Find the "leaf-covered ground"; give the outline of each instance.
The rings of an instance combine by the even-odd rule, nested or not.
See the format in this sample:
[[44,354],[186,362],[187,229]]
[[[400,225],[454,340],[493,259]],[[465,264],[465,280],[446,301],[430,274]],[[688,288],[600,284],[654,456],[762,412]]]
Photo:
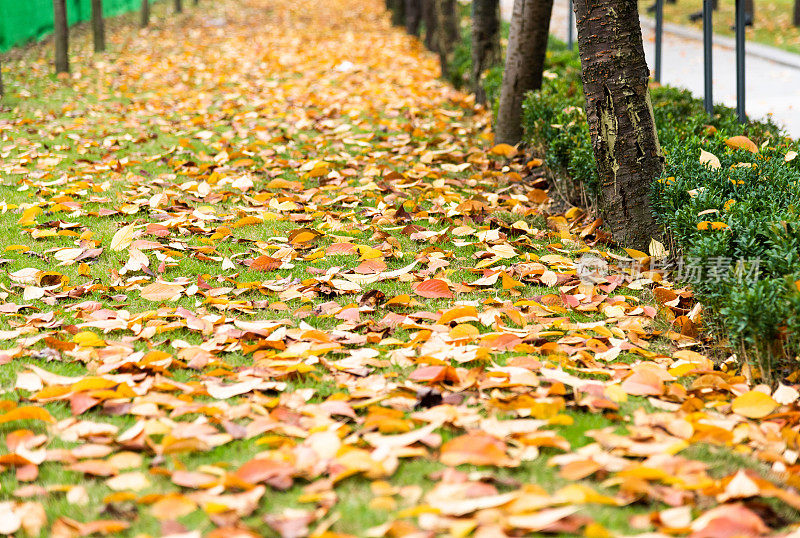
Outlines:
[[[381,0],[227,0],[164,19],[145,32],[117,22],[111,54],[91,57],[87,40],[78,38],[71,77],[53,78],[45,49],[35,47],[5,63],[10,96],[0,117],[2,260],[0,350],[0,533],[52,536],[120,535],[241,536],[521,536],[540,532],[597,537],[649,533],[703,537],[788,533],[798,518],[800,412],[796,388],[753,386],[747,371],[717,367],[694,337],[700,313],[690,294],[647,270],[652,261],[646,253],[610,248],[596,223],[576,210],[552,215],[540,162],[491,143],[490,116],[438,79],[437,59],[400,30],[390,29]],[[588,254],[609,266],[579,280],[575,265]]]

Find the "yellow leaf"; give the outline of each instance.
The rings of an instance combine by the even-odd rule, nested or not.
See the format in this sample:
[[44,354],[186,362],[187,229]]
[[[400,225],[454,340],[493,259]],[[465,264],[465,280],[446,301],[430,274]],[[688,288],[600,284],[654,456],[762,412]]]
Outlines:
[[632,258],[639,262],[643,262],[645,260],[649,258],[648,254],[634,249],[625,248],[626,253]]
[[366,245],[357,245],[357,248],[360,255],[360,260],[366,260],[379,258],[383,256],[383,253],[379,250]]
[[112,250],[117,251],[123,250],[129,247],[132,242],[134,229],[133,225],[127,225],[117,231],[112,238],[111,247]]
[[762,418],[772,413],[779,405],[771,396],[759,391],[751,391],[737,397],[733,400],[731,408],[733,412],[741,416],[754,419]]
[[35,224],[35,218],[43,211],[38,206],[34,206],[25,210],[18,221],[18,224],[22,226],[29,226]]
[[78,333],[73,336],[72,341],[82,347],[102,347],[106,345],[104,341],[91,331],[83,331]]

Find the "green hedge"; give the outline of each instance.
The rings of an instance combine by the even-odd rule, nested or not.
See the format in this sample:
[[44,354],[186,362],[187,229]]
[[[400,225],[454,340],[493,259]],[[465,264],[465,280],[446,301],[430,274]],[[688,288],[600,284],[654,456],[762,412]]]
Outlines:
[[[794,357],[800,350],[800,205],[800,157],[787,162],[787,153],[799,150],[798,142],[785,137],[771,121],[739,124],[734,110],[717,105],[713,117],[705,113],[701,102],[682,90],[662,86],[652,90],[654,113],[661,143],[667,160],[663,176],[653,184],[652,198],[657,218],[688,263],[708,268],[715,265],[724,269],[691,281],[695,294],[709,310],[706,320],[725,332],[732,343],[747,354],[753,354],[767,370],[775,357]],[[541,91],[529,94],[524,104],[524,127],[528,144],[545,150],[547,164],[593,198],[598,184],[585,114],[579,59],[561,43],[553,42],[548,53],[548,77]],[[759,146],[758,154],[726,146],[727,138],[746,135]],[[699,161],[701,149],[718,156],[722,166],[715,170]],[[750,264],[736,271],[736,260],[761,260],[754,280],[749,279]],[[714,230],[703,222],[719,222]]]
[[[53,5],[52,0],[0,0],[0,52],[6,51],[13,47],[32,41],[40,39],[53,32]],[[91,0],[66,0],[68,23],[72,25],[82,21],[91,20]],[[103,10],[105,16],[113,16],[139,9],[141,4],[140,0],[103,0]],[[152,3],[156,0],[148,0]]]

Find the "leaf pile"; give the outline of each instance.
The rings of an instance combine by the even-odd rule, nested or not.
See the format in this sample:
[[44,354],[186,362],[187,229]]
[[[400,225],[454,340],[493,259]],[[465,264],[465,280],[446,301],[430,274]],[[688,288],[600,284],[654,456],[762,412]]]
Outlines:
[[[800,508],[798,450],[800,408],[796,386],[754,386],[747,371],[715,367],[696,338],[702,314],[690,291],[675,287],[650,267],[665,248],[654,243],[652,253],[611,249],[600,227],[576,209],[552,215],[539,160],[528,161],[512,147],[492,147],[488,114],[438,80],[437,61],[410,38],[390,28],[380,0],[229,1],[134,37],[109,61],[78,61],[67,88],[53,88],[44,63],[32,59],[27,81],[13,81],[18,91],[42,96],[2,116],[3,263],[0,429],[5,440],[0,460],[0,533],[63,536],[115,535],[277,536],[515,536],[538,532],[601,536],[648,531],[691,536],[757,535],[785,529]],[[581,267],[589,257],[603,268],[587,276]]]

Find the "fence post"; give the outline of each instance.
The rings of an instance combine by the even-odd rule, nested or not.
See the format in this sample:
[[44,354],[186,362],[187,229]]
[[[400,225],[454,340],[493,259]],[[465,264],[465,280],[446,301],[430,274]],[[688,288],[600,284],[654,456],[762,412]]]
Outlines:
[[568,3],[567,28],[567,44],[569,49],[573,51],[574,45],[574,36],[573,32],[574,20],[574,11],[573,0],[569,0]]
[[656,0],[655,27],[655,81],[661,83],[662,65],[662,51],[663,29],[663,14],[664,0]]
[[744,0],[736,0],[735,30],[736,42],[736,75],[737,97],[737,113],[739,122],[746,123],[746,111],[745,100],[746,96],[745,81],[745,4]]
[[704,105],[706,112],[713,115],[713,71],[712,67],[713,59],[713,22],[712,17],[714,0],[703,0],[703,31],[704,53]]

